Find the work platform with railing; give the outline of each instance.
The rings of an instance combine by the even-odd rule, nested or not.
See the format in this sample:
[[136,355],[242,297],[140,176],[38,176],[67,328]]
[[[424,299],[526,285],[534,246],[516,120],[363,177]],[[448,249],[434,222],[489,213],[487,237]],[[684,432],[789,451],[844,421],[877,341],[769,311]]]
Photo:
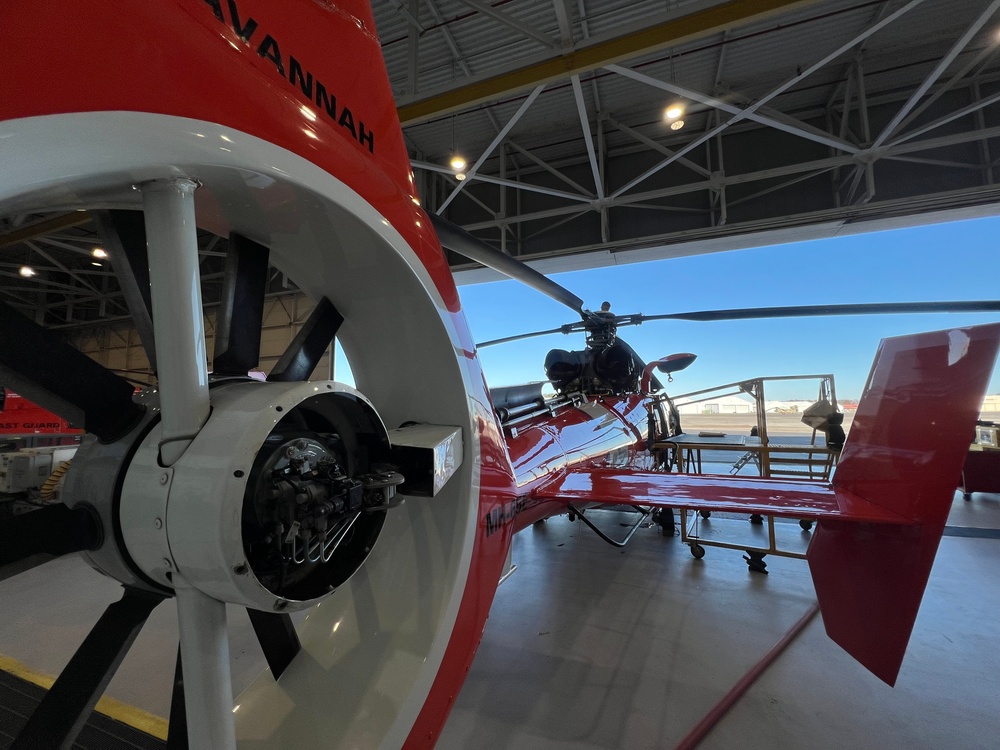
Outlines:
[[[745,394],[754,399],[756,423],[749,436],[715,431],[682,433],[656,443],[651,447],[655,463],[664,470],[695,474],[725,473],[738,474],[746,470],[765,478],[781,478],[820,482],[829,481],[844,440],[843,417],[837,406],[834,378],[832,373],[754,378],[676,396],[674,401],[685,405],[716,402],[727,396]],[[759,533],[749,540],[729,541],[714,534],[704,535],[701,524],[709,522],[711,512],[689,512],[680,508],[681,538],[696,558],[704,557],[706,546],[744,550],[750,570],[766,573],[765,555],[805,558],[804,549],[779,545],[776,535],[774,518],[751,515],[749,522],[766,526],[766,541]],[[780,436],[776,441],[769,436],[764,384],[779,381],[809,381],[818,381],[817,399],[802,412],[802,422],[813,430],[808,443],[790,436]],[[802,532],[808,532],[812,525],[810,521],[800,521]]]

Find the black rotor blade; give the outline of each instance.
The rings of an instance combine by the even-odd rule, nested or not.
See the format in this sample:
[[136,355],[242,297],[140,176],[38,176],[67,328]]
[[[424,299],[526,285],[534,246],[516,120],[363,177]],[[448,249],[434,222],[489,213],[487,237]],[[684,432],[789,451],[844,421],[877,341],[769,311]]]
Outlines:
[[157,372],[152,316],[151,297],[144,215],[141,211],[121,210],[101,210],[92,212],[96,227],[107,252],[133,321],[141,341],[152,371]]
[[573,324],[557,328],[538,331],[521,334],[490,340],[476,344],[477,349],[485,347],[529,338],[561,333],[566,334],[584,330],[583,325]]
[[59,556],[84,550],[95,549],[102,541],[100,526],[91,512],[81,507],[71,509],[62,503],[58,503],[7,518],[0,522],[0,581],[11,577]]
[[324,353],[334,339],[344,319],[328,299],[322,298],[317,304],[312,313],[269,374],[267,378],[268,382],[292,382],[305,381],[316,367]]
[[278,679],[302,647],[290,617],[287,613],[266,612],[247,608],[248,615],[274,679]]
[[89,717],[94,707],[152,610],[164,599],[164,595],[126,588],[122,599],[109,606],[54,683],[11,746],[11,750],[36,750],[40,748],[69,750]]
[[585,318],[588,314],[583,308],[583,300],[549,278],[518,260],[494,248],[457,226],[434,214],[429,215],[442,245],[456,253],[523,283],[541,293],[565,305]]
[[97,435],[102,440],[111,441],[124,434],[137,423],[145,409],[132,400],[133,386],[64,341],[56,334],[35,324],[6,303],[0,302],[0,382],[28,399]]
[[173,685],[167,737],[167,750],[188,750],[189,746],[186,716],[186,709],[180,648],[178,648]]
[[269,248],[233,232],[229,238],[229,246],[222,288],[222,297],[216,318],[215,345],[213,360],[213,375],[245,375],[259,364],[261,331],[263,320],[264,298],[267,283]]
[[616,325],[636,325],[647,321],[664,320],[719,321],[791,317],[810,317],[844,315],[889,314],[978,312],[1000,312],[1000,301],[958,301],[926,302],[876,303],[797,306],[721,310],[653,315],[641,315],[621,316]]

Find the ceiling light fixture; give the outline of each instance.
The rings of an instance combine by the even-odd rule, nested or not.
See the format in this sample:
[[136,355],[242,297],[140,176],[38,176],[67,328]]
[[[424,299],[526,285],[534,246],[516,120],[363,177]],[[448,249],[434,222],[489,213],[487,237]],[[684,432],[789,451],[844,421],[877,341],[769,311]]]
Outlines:
[[[456,154],[455,149],[455,126],[456,118],[453,114],[452,121],[451,156],[449,163],[452,169],[458,173],[462,173],[467,164],[466,160],[459,154]],[[457,179],[464,179],[464,174]]]
[[462,181],[466,179],[466,174],[461,172],[458,172],[455,176],[458,181]]
[[92,256],[96,258],[103,259],[107,258],[108,256],[107,252],[101,248],[94,248],[92,251]]
[[36,271],[32,267],[24,265],[26,266],[20,266],[19,273],[22,277],[31,277],[36,275]]
[[685,123],[684,120],[678,119],[670,124],[670,129],[676,131],[682,129]]

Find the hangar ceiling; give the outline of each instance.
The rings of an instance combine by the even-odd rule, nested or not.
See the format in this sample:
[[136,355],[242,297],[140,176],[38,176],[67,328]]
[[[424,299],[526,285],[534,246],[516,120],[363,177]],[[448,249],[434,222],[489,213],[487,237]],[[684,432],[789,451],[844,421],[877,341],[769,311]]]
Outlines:
[[[659,246],[661,256],[699,250],[683,243],[744,235],[735,243],[752,244],[749,233],[834,222],[859,222],[998,201],[995,180],[1000,132],[999,3],[976,0],[830,0],[808,3],[631,2],[608,0],[513,0],[488,6],[470,1],[393,0],[378,5],[384,53],[427,209],[439,213],[512,254],[528,259]],[[684,105],[683,127],[674,131],[662,115],[673,102]],[[470,161],[461,183],[448,163],[453,150]],[[552,60],[564,60],[567,74],[553,76]]]
[[[1000,198],[995,174],[1000,165],[1000,0],[815,0],[731,0],[374,0],[377,26],[423,205],[515,256],[554,268],[692,253],[762,243],[795,229],[807,235],[849,226],[862,229],[895,219],[925,221],[931,212],[957,210],[994,213]],[[127,318],[127,306],[109,262],[90,256],[100,237],[89,214],[0,216],[0,297],[48,326],[77,327]],[[206,234],[201,241],[204,299],[209,305],[219,297],[226,240]],[[274,297],[295,293],[290,281],[274,270],[269,291]],[[684,107],[682,128],[673,129],[663,111],[676,102]],[[462,180],[448,162],[456,153],[467,160]],[[29,260],[37,274],[27,279],[17,272]],[[469,269],[468,260],[451,257],[456,269]]]

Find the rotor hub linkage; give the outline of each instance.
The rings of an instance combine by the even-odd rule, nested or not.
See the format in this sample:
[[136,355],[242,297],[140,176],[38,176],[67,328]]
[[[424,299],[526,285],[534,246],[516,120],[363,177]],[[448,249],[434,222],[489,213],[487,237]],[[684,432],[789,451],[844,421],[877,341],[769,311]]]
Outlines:
[[375,547],[389,509],[403,502],[395,491],[405,478],[388,463],[390,447],[386,429],[371,404],[358,392],[336,383],[265,383],[233,381],[212,388],[212,414],[178,460],[165,468],[160,453],[162,434],[154,391],[139,395],[147,405],[146,419],[125,438],[106,444],[87,438],[70,475],[73,503],[92,508],[106,532],[104,544],[85,555],[95,567],[130,586],[165,593],[175,587],[177,577],[215,599],[264,611],[290,611],[306,608],[329,595],[359,569]]
[[391,506],[398,485],[403,482],[403,476],[392,469],[350,477],[346,469],[338,460],[334,450],[317,437],[296,437],[280,445],[265,462],[261,475],[257,498],[248,498],[256,507],[257,521],[263,534],[263,558],[259,549],[250,561],[255,570],[265,568],[269,553],[276,552],[283,564],[325,563],[329,561],[362,513],[383,510]]

